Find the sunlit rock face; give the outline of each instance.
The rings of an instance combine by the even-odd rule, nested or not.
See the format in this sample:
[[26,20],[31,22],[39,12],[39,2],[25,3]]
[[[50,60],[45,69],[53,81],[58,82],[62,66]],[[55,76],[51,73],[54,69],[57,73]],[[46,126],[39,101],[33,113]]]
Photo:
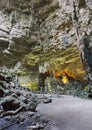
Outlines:
[[[2,0],[4,1],[0,1],[0,65],[2,66],[4,65],[9,67],[7,68],[14,68],[15,64],[19,62],[21,63],[21,68],[19,69],[26,70],[25,68],[27,68],[28,72],[38,72],[39,65],[46,63],[44,62],[49,62],[51,67],[50,66],[50,71],[54,71],[58,70],[63,71],[68,69],[70,72],[65,72],[69,74],[71,72],[74,73],[70,75],[75,75],[77,74],[79,76],[75,76],[75,79],[80,77],[83,79],[84,72],[83,69],[80,59],[78,50],[76,46],[77,41],[76,40],[75,32],[74,27],[72,22],[71,13],[73,9],[72,6],[71,1],[67,0],[15,0]],[[91,41],[90,44],[91,47],[92,39],[92,11],[91,13],[92,5],[91,0],[80,0],[79,3],[80,3],[79,8],[79,19],[81,31],[86,31],[90,38]]]

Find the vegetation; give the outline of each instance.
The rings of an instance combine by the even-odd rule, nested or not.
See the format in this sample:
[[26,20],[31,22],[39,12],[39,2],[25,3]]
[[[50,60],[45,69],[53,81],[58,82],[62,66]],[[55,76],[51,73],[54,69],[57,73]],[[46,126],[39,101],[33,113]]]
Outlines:
[[40,10],[40,11],[37,15],[38,18],[42,20],[45,20],[48,16],[50,14],[56,10],[58,8],[59,8],[58,2],[56,2],[52,4],[46,8],[43,9],[45,10]]
[[26,55],[25,55],[23,59],[23,64],[27,66],[35,67],[39,62],[40,60],[38,56],[36,55],[32,55],[34,54],[30,53]]
[[26,87],[30,89],[34,92],[40,91],[38,89],[38,81],[37,80],[33,80],[35,81],[31,81],[26,83],[20,83],[21,86]]

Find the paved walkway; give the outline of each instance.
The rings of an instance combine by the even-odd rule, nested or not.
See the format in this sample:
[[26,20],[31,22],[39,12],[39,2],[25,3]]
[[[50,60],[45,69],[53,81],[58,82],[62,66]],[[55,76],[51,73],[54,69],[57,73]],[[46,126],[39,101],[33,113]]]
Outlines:
[[[71,96],[63,96],[59,97],[55,96],[52,96],[52,103],[46,104],[40,104],[38,107],[38,111],[47,116],[47,118],[56,122],[57,127],[53,125],[53,129],[52,127],[51,130],[92,130],[92,100],[81,99],[76,97],[75,98]],[[49,128],[48,130],[50,130]]]

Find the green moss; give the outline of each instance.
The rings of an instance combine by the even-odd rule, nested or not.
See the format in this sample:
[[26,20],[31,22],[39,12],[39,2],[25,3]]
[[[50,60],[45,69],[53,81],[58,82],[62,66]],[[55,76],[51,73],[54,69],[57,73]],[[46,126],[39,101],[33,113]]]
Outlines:
[[37,40],[29,37],[21,37],[19,38],[13,38],[13,40],[16,44],[17,45],[36,45],[37,44]]
[[28,44],[32,46],[33,45],[37,45],[37,40],[32,38],[25,38],[25,42]]
[[39,56],[35,55],[32,54],[32,53],[28,53],[30,54],[25,55],[22,61],[24,65],[32,67],[35,67],[39,62],[40,61]]
[[10,69],[10,67],[14,67],[14,65],[18,62],[21,57],[17,57],[16,55],[6,54],[1,53],[0,56],[0,64],[3,65],[7,65]]
[[18,74],[17,72],[18,76],[23,76],[30,75],[30,72],[25,68],[26,69],[22,69]]
[[42,49],[41,47],[37,48],[32,49],[31,53],[36,54],[34,55],[39,55],[41,53]]
[[39,7],[39,8],[47,4],[50,4],[50,0],[34,0],[34,5],[35,7]]
[[26,83],[20,83],[20,85],[25,87],[25,86],[30,89],[32,90],[30,91],[37,92],[38,90],[38,81],[36,80],[31,81]]
[[[80,78],[82,73],[82,77],[84,72],[82,64],[80,60],[79,53],[77,47],[73,46],[70,46],[65,49],[62,50],[53,48],[45,52],[43,52],[41,47],[36,48],[34,47],[37,47],[36,44],[37,41],[27,38],[29,39],[25,38],[27,39],[22,39],[22,42],[21,39],[17,39],[19,40],[18,43],[16,43],[15,47],[13,47],[12,51],[11,51],[13,55],[9,54],[5,54],[1,53],[0,56],[0,61],[1,65],[6,65],[10,67],[13,67],[18,61],[22,61],[21,62],[24,68],[26,68],[26,71],[21,72],[21,75],[25,75],[30,73],[28,73],[31,67],[32,72],[34,72],[38,70],[38,68],[39,64],[43,64],[45,62],[49,62],[51,67],[50,70],[57,68],[62,69],[60,70],[67,68],[72,71],[75,72],[75,70],[78,70],[79,72]],[[55,49],[54,53],[53,50],[53,49]]]
[[56,3],[52,4],[47,8],[43,10],[40,11],[37,15],[37,17],[43,20],[45,20],[48,16],[49,14],[53,12],[60,7],[59,6],[58,2],[57,1]]

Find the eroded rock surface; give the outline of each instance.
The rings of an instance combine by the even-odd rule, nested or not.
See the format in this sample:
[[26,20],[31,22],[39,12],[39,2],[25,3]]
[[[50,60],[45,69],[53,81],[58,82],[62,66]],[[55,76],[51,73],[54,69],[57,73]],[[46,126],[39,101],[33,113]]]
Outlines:
[[[38,64],[42,64],[46,61],[49,61],[52,65],[54,69],[58,64],[59,63],[53,64],[53,60],[55,56],[55,60],[58,60],[57,56],[62,57],[58,62],[62,65],[63,63],[64,69],[66,66],[66,57],[68,63],[68,58],[64,55],[62,56],[61,52],[69,46],[73,47],[73,52],[78,49],[71,45],[76,45],[76,37],[73,23],[72,18],[72,10],[73,12],[72,2],[67,0],[51,0],[49,1],[47,0],[43,2],[42,0],[37,0],[31,1],[33,0],[24,1],[26,0],[20,1],[18,0],[15,2],[11,0],[9,1],[4,0],[0,5],[1,9],[0,10],[0,50],[1,50],[0,63],[1,65],[5,65],[9,67],[13,66],[13,67],[19,62],[23,65],[32,69],[33,72],[38,66]],[[84,1],[79,1],[78,12],[79,12],[78,16],[80,27],[81,33],[81,37],[85,34],[82,32],[86,32],[90,39],[90,45],[91,47],[92,37],[91,39],[92,28],[91,23],[92,25],[92,14],[91,12],[92,4],[91,0],[82,0]],[[75,52],[74,55],[75,56],[77,60],[73,62],[73,67],[75,66],[75,62],[77,63],[79,60],[79,56],[77,51],[77,57]],[[70,54],[69,59],[73,59]],[[80,62],[78,66],[80,66],[81,62]],[[66,67],[70,69],[68,66]],[[81,69],[82,71],[82,66]]]
[[[14,78],[14,76],[12,81],[12,75],[8,77],[8,76],[0,74],[0,84],[2,81],[2,84],[0,86],[0,130],[4,129],[11,130],[26,130],[30,128],[30,129],[34,127],[38,129],[38,128],[40,129],[44,128],[48,121],[47,122],[46,118],[39,114],[36,110],[36,109],[38,102],[37,97],[32,93],[30,89],[24,88],[19,85],[18,81],[15,82]],[[11,80],[8,80],[8,83],[7,81],[11,76]]]

